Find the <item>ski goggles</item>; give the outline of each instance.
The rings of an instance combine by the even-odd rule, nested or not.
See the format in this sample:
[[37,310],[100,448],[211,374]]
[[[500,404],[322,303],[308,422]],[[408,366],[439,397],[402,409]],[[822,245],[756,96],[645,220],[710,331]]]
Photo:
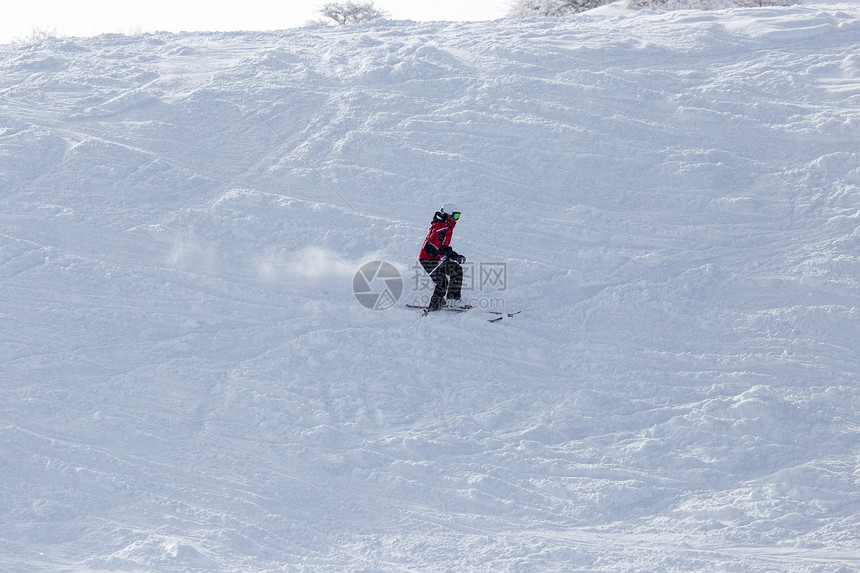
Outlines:
[[458,221],[460,217],[461,213],[459,212],[453,212],[451,215],[451,216],[454,221]]

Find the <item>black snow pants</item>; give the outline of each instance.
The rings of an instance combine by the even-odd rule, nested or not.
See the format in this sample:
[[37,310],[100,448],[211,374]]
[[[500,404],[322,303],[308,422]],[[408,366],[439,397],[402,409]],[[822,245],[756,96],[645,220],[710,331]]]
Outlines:
[[420,259],[420,263],[433,280],[435,287],[429,306],[431,310],[438,310],[442,305],[443,301],[446,297],[452,299],[460,299],[463,279],[463,269],[461,265],[455,261],[448,259],[441,261],[433,259]]

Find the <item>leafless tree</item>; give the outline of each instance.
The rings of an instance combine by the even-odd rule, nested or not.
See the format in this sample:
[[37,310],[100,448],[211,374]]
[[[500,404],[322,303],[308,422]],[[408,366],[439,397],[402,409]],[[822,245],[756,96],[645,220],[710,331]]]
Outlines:
[[375,7],[373,2],[355,2],[351,0],[340,2],[330,2],[322,6],[318,11],[323,17],[322,19],[309,22],[312,25],[345,25],[368,21],[387,16],[386,12]]

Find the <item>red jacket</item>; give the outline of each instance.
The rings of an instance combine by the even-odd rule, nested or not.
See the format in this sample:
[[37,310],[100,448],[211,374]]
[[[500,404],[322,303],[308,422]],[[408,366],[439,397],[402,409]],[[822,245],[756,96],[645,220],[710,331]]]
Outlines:
[[432,221],[427,235],[423,244],[419,255],[419,259],[424,259],[439,260],[444,256],[456,258],[457,254],[450,246],[456,221],[449,217],[444,218],[440,212],[436,212]]

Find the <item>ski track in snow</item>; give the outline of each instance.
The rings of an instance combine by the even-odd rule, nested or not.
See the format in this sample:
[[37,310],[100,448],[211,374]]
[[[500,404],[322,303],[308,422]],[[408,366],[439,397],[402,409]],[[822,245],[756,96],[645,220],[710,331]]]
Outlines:
[[[14,571],[146,570],[171,571],[855,571],[860,569],[858,464],[860,383],[860,12],[855,4],[466,23],[378,22],[352,27],[261,33],[117,35],[0,46],[0,430],[0,569]],[[491,325],[481,312],[425,318],[401,306],[425,294],[414,260],[432,213],[445,200],[464,207],[453,245],[480,268],[504,268],[505,288],[476,281],[468,295],[479,305],[524,312]],[[368,311],[352,295],[353,276],[363,262],[387,260],[402,272],[405,291],[396,309]]]

